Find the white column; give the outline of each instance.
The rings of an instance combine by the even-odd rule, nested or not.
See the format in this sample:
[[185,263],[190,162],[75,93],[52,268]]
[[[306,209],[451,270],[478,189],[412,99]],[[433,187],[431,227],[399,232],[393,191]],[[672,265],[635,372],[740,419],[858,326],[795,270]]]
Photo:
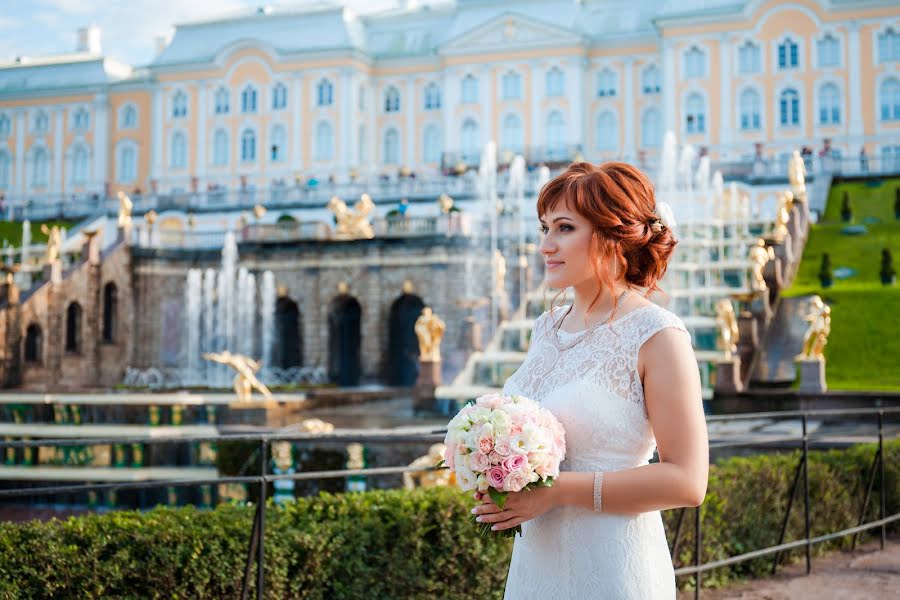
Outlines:
[[479,90],[482,116],[480,125],[482,129],[482,145],[492,140],[496,142],[493,124],[493,110],[496,100],[494,90],[494,75],[489,65],[481,69],[480,73]]
[[53,193],[63,196],[67,191],[67,187],[66,183],[63,179],[63,160],[65,149],[63,146],[64,124],[64,109],[58,106],[53,113],[53,130],[54,134],[53,155],[52,187]]
[[16,140],[15,161],[15,184],[14,188],[20,195],[24,195],[26,189],[25,180],[25,150],[24,145],[26,129],[26,111],[20,110],[15,113]]
[[728,39],[727,35],[723,35],[720,40],[720,97],[719,107],[720,111],[720,131],[719,136],[720,158],[727,158],[731,151],[731,146],[733,137],[734,117],[733,111],[734,107],[732,100],[732,42]]
[[195,174],[198,179],[198,189],[205,189],[205,181],[207,170],[207,150],[209,143],[207,132],[208,106],[209,98],[207,82],[201,81],[198,85],[197,115],[196,116],[197,121],[196,152],[196,163]]
[[302,76],[296,75],[292,82],[290,96],[291,116],[293,128],[293,134],[291,137],[291,154],[290,163],[294,169],[299,170],[303,168],[301,143],[303,132],[303,115],[302,110],[303,88],[303,81]]
[[631,57],[627,57],[624,62],[624,76],[623,80],[624,95],[624,139],[623,156],[626,160],[633,159],[636,153],[635,150],[636,145],[635,134],[635,106],[634,83],[634,59]]
[[566,144],[580,143],[583,154],[586,150],[584,131],[585,93],[585,71],[587,67],[587,59],[583,57],[575,57],[569,70],[572,76],[567,78],[567,83],[570,78],[572,84],[567,84],[567,88],[571,85],[569,96],[571,104],[570,116]]
[[680,133],[675,106],[676,95],[675,94],[675,74],[676,60],[674,48],[674,42],[671,40],[663,40],[663,61],[662,65],[663,77],[662,102],[663,110],[663,133],[672,130],[678,135]]
[[163,172],[163,146],[165,142],[163,138],[163,113],[164,103],[163,90],[158,87],[153,91],[152,108],[152,129],[151,144],[152,148],[151,179],[160,179]]
[[402,105],[405,115],[406,142],[405,154],[406,158],[405,163],[411,169],[416,167],[419,163],[416,151],[416,143],[417,133],[415,125],[415,118],[418,105],[414,81],[412,77],[408,77],[406,83],[406,91],[404,101]]
[[349,94],[351,109],[349,115],[349,125],[348,125],[350,145],[348,167],[359,167],[359,141],[358,137],[359,119],[359,81],[355,73],[351,78]]
[[339,110],[339,121],[338,128],[341,147],[338,169],[342,171],[347,171],[352,161],[352,154],[353,150],[351,124],[351,117],[353,109],[351,95],[349,91],[352,85],[352,71],[348,68],[344,68],[341,74],[341,80],[339,92],[340,103]]
[[[545,80],[545,69],[540,69],[536,61],[530,62],[531,74],[531,114],[525,117],[530,121],[531,143],[532,148],[541,148],[545,143],[545,130],[541,114],[542,114],[541,107],[542,101],[546,94],[543,84]],[[566,73],[566,82],[570,77]]]
[[103,190],[108,177],[108,150],[109,146],[108,97],[104,92],[96,95],[93,105],[94,139],[94,153],[93,162],[94,180],[96,188]]
[[460,132],[461,123],[457,121],[454,111],[459,107],[461,92],[461,82],[460,78],[449,71],[445,69],[443,76],[442,94],[443,128],[444,151],[457,154],[461,151]]
[[849,94],[847,101],[849,105],[849,135],[851,139],[855,139],[862,143],[865,134],[862,116],[862,104],[860,71],[862,67],[860,57],[859,22],[851,21],[848,27],[848,61],[847,68],[849,75],[849,84],[848,88]]

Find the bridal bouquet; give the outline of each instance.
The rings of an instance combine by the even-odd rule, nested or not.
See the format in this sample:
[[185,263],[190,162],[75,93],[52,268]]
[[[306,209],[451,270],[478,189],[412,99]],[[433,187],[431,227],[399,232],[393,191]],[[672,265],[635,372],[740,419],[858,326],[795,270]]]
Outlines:
[[[540,486],[551,486],[554,478],[558,476],[560,463],[565,455],[565,441],[563,428],[554,415],[531,400],[522,396],[507,396],[499,394],[487,394],[466,405],[449,423],[445,443],[444,464],[455,473],[458,484],[463,491],[475,490],[488,493],[495,504],[502,509],[510,492],[515,492]],[[500,532],[509,536],[521,533],[521,527]],[[478,523],[483,535],[490,531],[490,524]]]

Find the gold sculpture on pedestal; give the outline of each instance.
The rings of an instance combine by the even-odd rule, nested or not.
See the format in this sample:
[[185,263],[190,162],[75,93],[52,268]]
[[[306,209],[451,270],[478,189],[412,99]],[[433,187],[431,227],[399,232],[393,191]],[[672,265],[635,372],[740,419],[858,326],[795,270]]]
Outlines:
[[202,353],[204,359],[227,365],[233,368],[236,372],[234,379],[234,387],[238,401],[247,401],[251,400],[252,388],[256,389],[268,400],[272,399],[271,393],[267,387],[256,378],[255,374],[261,367],[260,363],[246,356],[238,354],[233,354],[227,350],[220,353]]
[[420,360],[425,361],[437,362],[441,360],[440,349],[440,345],[443,334],[445,330],[445,323],[441,318],[433,314],[432,309],[426,306],[415,322],[414,329],[418,339],[420,352]]
[[774,227],[774,236],[777,241],[782,241],[788,233],[788,229],[787,225],[790,220],[791,214],[791,209],[793,205],[793,193],[790,191],[784,191],[778,198],[778,207],[776,211]]
[[717,344],[725,353],[725,361],[731,360],[733,354],[737,349],[736,345],[739,335],[738,325],[733,306],[730,300],[726,298],[722,298],[716,304],[716,322],[719,330],[719,334],[717,340]]
[[348,208],[345,202],[336,196],[332,197],[327,206],[334,214],[336,219],[335,236],[340,239],[371,239],[375,236],[368,218],[369,214],[374,210],[375,206],[369,195],[364,193],[355,205],[353,212]]
[[132,216],[133,204],[128,195],[127,196],[121,189],[117,194],[119,203],[118,218],[118,227],[130,227],[132,223]]
[[46,246],[44,262],[47,264],[51,264],[57,261],[60,257],[62,243],[60,227],[56,225],[48,228],[46,224],[41,224],[41,232],[48,236],[48,240]]
[[442,214],[449,214],[454,205],[454,200],[448,195],[445,193],[439,196],[438,200],[438,204]]
[[764,278],[765,265],[770,261],[775,259],[774,248],[766,246],[766,241],[760,238],[755,245],[750,248],[749,255],[751,262],[752,277],[751,278],[751,289],[756,292],[762,292],[767,290],[767,285]]
[[796,358],[802,360],[824,360],[824,350],[830,330],[831,319],[829,306],[825,304],[819,296],[815,295],[810,298],[809,311],[804,319],[809,325],[804,335],[802,351]]
[[[451,469],[442,469],[438,470],[415,472],[403,472],[404,485],[406,489],[413,489],[417,487],[426,487],[447,486],[455,484],[455,478]],[[425,468],[434,468],[442,461],[446,446],[442,442],[431,446],[427,455],[419,457],[409,464],[410,467]]]
[[791,187],[795,194],[799,195],[800,191],[805,192],[805,178],[807,172],[803,158],[798,150],[794,150],[789,161],[788,170],[788,176]]

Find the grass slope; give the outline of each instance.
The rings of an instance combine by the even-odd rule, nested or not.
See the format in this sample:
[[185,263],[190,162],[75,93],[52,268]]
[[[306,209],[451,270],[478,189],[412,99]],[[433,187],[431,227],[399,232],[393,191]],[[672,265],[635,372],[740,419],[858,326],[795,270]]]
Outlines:
[[[890,248],[895,260],[895,269],[900,270],[900,222],[894,219],[893,207],[895,190],[900,186],[900,179],[890,179],[877,182],[852,182],[838,183],[832,187],[823,219],[819,224],[813,225],[794,285],[783,293],[786,297],[819,294],[832,308],[832,328],[825,351],[828,388],[850,390],[885,390],[900,391],[900,343],[897,324],[900,319],[900,286],[882,286],[879,276],[881,249]],[[821,288],[817,275],[824,252],[830,253],[833,270],[843,267],[853,268],[857,273],[846,279],[835,279],[832,288]],[[869,234],[856,236],[842,234],[840,230],[848,224],[841,222],[840,212],[844,190],[849,192],[855,224],[865,224]],[[865,222],[867,218],[877,218],[879,222]]]

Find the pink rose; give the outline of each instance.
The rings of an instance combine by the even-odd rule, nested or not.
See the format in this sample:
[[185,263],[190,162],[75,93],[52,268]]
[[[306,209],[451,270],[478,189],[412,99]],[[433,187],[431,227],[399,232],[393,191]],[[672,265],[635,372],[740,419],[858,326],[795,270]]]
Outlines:
[[526,459],[524,455],[519,454],[515,454],[510,456],[503,461],[503,468],[510,472],[514,472],[518,471],[522,469],[526,466]]
[[486,394],[476,399],[476,404],[479,406],[491,409],[497,409],[505,403],[506,399],[502,394],[494,393]]
[[480,452],[475,452],[471,457],[471,466],[472,470],[482,472],[486,470],[491,466],[489,461],[488,456]]
[[494,445],[494,441],[492,437],[488,436],[484,436],[479,439],[478,446],[479,451],[485,454],[489,454],[493,449]]
[[504,437],[496,441],[494,447],[495,452],[499,455],[503,457],[509,456],[511,452],[511,447],[508,439]]
[[443,456],[446,466],[451,470],[455,468],[455,463],[453,451],[452,447],[448,446],[445,449]]
[[494,465],[502,463],[504,457],[501,456],[496,450],[491,452],[488,456],[490,463]]
[[497,466],[488,470],[487,473],[488,482],[490,486],[497,490],[502,491],[503,485],[507,475],[507,472],[501,467]]
[[510,473],[506,480],[506,487],[504,491],[515,492],[521,491],[529,482],[528,476],[523,471],[515,471],[517,472]]

